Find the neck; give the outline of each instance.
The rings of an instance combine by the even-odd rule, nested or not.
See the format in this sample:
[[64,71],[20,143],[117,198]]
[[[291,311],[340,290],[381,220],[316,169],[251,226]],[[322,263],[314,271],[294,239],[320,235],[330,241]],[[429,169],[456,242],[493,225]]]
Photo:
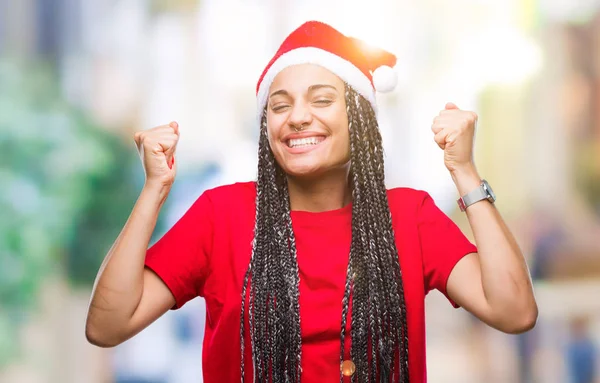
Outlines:
[[300,178],[288,176],[288,186],[291,210],[296,210],[314,212],[319,212],[339,209],[349,204],[352,200],[351,192],[348,182],[349,166],[342,169],[338,169],[327,174],[312,179]]

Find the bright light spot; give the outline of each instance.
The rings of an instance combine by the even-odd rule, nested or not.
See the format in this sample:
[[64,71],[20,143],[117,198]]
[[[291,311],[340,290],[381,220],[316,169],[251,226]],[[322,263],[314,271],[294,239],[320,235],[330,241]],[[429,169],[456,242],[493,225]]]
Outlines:
[[535,43],[521,34],[514,28],[494,28],[465,41],[460,48],[456,59],[457,66],[456,70],[464,79],[469,78],[480,86],[484,86],[491,83],[508,85],[521,83],[541,69],[543,62],[541,48]]

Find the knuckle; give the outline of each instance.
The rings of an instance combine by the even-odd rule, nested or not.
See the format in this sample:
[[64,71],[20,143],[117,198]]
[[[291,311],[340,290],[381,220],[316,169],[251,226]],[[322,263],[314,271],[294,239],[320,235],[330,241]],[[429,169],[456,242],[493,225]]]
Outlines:
[[144,132],[140,134],[140,139],[142,142],[147,141],[153,140],[152,139],[152,134],[147,132]]
[[477,119],[477,117],[475,113],[473,112],[469,112],[466,117],[465,119],[465,123],[468,124],[473,124]]
[[134,135],[134,139],[139,143],[143,144],[147,139],[147,135],[143,131],[139,131]]

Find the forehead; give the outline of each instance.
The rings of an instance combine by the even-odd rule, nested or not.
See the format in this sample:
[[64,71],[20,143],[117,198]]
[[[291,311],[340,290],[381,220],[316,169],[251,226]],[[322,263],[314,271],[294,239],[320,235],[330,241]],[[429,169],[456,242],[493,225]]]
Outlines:
[[277,74],[270,87],[270,91],[275,91],[280,89],[284,89],[290,91],[300,91],[308,89],[311,86],[317,84],[331,85],[342,91],[344,87],[344,83],[337,75],[321,66],[313,64],[299,64],[287,67]]

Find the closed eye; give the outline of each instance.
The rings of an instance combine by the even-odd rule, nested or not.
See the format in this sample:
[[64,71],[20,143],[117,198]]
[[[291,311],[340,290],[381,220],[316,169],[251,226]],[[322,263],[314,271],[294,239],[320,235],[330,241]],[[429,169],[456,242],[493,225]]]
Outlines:
[[274,112],[278,112],[283,110],[289,107],[289,105],[287,105],[283,104],[285,105],[280,105],[272,106],[271,109]]

